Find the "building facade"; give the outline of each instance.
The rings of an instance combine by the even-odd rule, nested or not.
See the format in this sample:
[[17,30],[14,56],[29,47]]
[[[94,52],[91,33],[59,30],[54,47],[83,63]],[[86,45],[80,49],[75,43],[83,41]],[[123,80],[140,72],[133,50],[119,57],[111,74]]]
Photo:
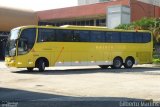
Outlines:
[[[80,25],[85,26],[83,25],[90,26],[111,26],[111,28],[112,28],[119,25],[120,24],[124,24],[129,23],[134,21],[139,20],[144,17],[154,17],[159,18],[160,16],[160,7],[147,3],[142,2],[138,0],[113,0],[106,2],[102,3],[98,3],[86,5],[82,5],[78,6],[65,8],[42,11],[37,12],[37,16],[39,17],[39,25],[50,25],[59,26],[68,24],[69,25]],[[127,12],[125,11],[124,7],[127,7]],[[111,7],[118,7],[119,9],[115,8],[116,10],[115,9]],[[113,10],[108,11],[109,8],[113,9]],[[111,24],[113,25],[109,25],[109,22]]]
[[138,0],[145,3],[154,4],[152,5],[160,6],[160,0]]
[[78,5],[84,5],[97,3],[110,1],[112,0],[78,0]]
[[[115,1],[119,1],[117,0],[78,0],[78,5],[84,5],[98,3],[102,2]],[[160,0],[137,0],[145,3],[152,4],[158,6],[160,6]]]
[[14,28],[19,26],[30,25],[37,25],[38,23],[38,19],[34,11],[30,10],[26,10],[17,8],[13,8],[9,7],[0,6],[0,60],[4,60],[5,52],[5,47],[7,39],[9,35],[10,30]]

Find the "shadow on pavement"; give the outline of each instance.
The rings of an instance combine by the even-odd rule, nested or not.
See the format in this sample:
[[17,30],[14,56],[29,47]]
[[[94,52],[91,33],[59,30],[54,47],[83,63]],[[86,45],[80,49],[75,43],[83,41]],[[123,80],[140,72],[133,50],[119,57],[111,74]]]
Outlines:
[[15,104],[17,104],[18,105],[13,107],[109,107],[119,107],[123,105],[121,104],[128,104],[124,102],[137,102],[137,104],[141,102],[141,101],[148,102],[150,100],[146,101],[143,99],[126,98],[120,97],[75,97],[59,95],[42,93],[26,91],[22,90],[12,89],[4,88],[0,88],[0,106],[4,107],[4,105],[9,103],[11,102]]
[[79,74],[85,74],[100,73],[110,73],[119,74],[121,73],[126,74],[124,73],[129,74],[127,73],[131,74],[134,73],[132,74],[136,73],[150,75],[160,75],[160,68],[146,67],[135,67],[131,69],[123,69],[125,68],[119,69],[115,69],[107,68],[109,69],[94,68],[76,69],[72,69],[56,70],[47,70],[43,72],[39,72],[38,70],[33,70],[35,71],[30,72],[26,70],[12,71],[12,73],[25,74],[35,74],[50,75],[64,75]]

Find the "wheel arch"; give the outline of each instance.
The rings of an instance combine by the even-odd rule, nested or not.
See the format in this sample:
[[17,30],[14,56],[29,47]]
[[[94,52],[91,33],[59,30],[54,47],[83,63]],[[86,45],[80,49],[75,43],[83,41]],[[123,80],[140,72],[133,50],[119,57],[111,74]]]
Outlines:
[[123,63],[123,58],[121,56],[117,56],[113,58],[113,62],[116,58],[120,58],[122,61]]
[[39,57],[39,59],[38,57],[35,63],[35,67],[38,67],[38,61],[42,59],[45,63],[45,66],[48,67],[49,67],[49,60],[47,58],[43,57]]

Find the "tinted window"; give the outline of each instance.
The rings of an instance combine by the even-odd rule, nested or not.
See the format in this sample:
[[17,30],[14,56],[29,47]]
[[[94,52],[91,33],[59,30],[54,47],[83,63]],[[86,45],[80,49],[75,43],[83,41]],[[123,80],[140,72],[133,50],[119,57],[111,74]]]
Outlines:
[[143,33],[139,32],[136,32],[135,35],[135,42],[138,43],[142,43],[143,41]]
[[146,43],[151,41],[151,34],[149,33],[143,33],[143,42]]
[[91,31],[90,35],[91,33],[91,42],[104,42],[105,40],[105,33],[104,32],[92,31]]
[[80,42],[80,36],[78,32],[77,34],[75,30],[73,38],[74,43],[75,42]]
[[[150,33],[138,32],[119,32],[111,31],[107,32],[99,31],[89,31],[85,30],[85,31],[80,30],[74,31],[70,30],[56,29],[58,30],[52,29],[45,29],[41,28],[40,30],[39,28],[38,35],[39,33],[38,40],[40,42],[48,42],[52,41],[65,42],[104,42],[121,43],[146,43],[151,41],[151,35]],[[25,29],[22,33],[23,35],[29,35],[26,33],[28,33],[33,32],[32,29],[26,29],[26,32]],[[30,36],[28,39],[34,40],[31,42],[35,41],[35,38],[31,38],[35,36]],[[34,34],[36,35],[36,31],[34,29]],[[33,33],[32,34],[28,34],[30,35],[33,35]]]
[[90,40],[90,38],[89,31],[75,31],[74,34],[75,41],[84,42],[89,42]]
[[57,36],[56,40],[59,42],[72,42],[73,36],[73,31],[71,30],[56,30],[56,36]]
[[121,35],[121,42],[126,43],[133,43],[134,41],[134,33],[132,32],[122,32]]
[[109,37],[110,35],[111,42],[116,43],[117,43],[121,42],[120,33],[118,32],[107,32],[107,36]]
[[56,40],[55,31],[54,29],[45,29],[41,28],[40,30],[39,28],[38,37],[38,42],[46,42],[55,41]]
[[69,30],[56,30],[56,40],[59,42],[72,42],[73,36],[73,31]]
[[24,54],[30,51],[33,47],[35,42],[36,34],[36,29],[34,28],[30,28],[28,29],[24,29],[21,33],[20,38],[18,42],[18,52],[19,56],[20,54]]
[[29,47],[31,49],[33,46],[35,42],[36,34],[36,29],[34,28],[29,28],[31,29],[26,29],[22,31],[21,36],[20,38],[23,39],[27,40],[28,49]]
[[106,32],[105,35],[105,42],[111,42],[111,33]]

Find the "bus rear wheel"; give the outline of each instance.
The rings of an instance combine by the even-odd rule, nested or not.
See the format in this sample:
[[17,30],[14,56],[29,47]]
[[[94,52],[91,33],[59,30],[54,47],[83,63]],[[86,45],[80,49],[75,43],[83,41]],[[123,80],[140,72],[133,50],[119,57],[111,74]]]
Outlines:
[[125,60],[124,67],[127,68],[132,68],[134,63],[134,60],[132,58],[128,58]]
[[119,57],[115,58],[113,61],[113,66],[112,64],[111,68],[116,69],[120,69],[122,66],[123,62],[121,58]]
[[38,62],[38,66],[36,67],[40,70],[38,71],[41,72],[45,71],[45,69],[46,65],[44,60],[42,59],[41,58]]
[[34,68],[32,67],[27,67],[27,70],[30,72],[32,72]]
[[110,66],[106,65],[99,65],[99,67],[103,69],[106,69]]

